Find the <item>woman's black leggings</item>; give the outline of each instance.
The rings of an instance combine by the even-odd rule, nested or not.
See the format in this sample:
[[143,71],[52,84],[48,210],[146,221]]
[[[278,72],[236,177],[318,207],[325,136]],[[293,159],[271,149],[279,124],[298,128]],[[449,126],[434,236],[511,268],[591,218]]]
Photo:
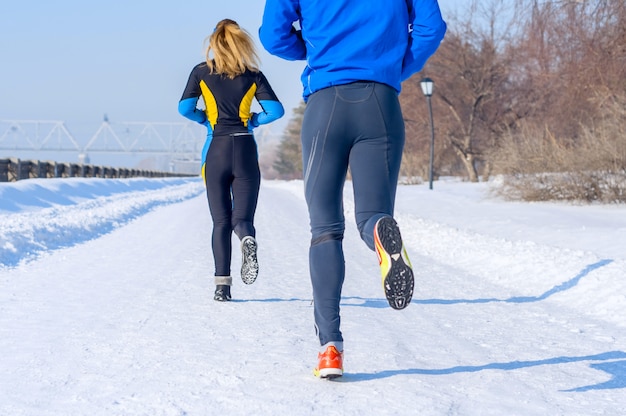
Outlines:
[[215,276],[230,276],[233,230],[240,240],[247,235],[255,237],[254,218],[257,205],[261,176],[258,163],[258,152],[256,143],[252,134],[239,134],[235,135],[214,136],[209,147],[204,168],[206,189],[210,211],[213,222],[212,247],[215,264]]

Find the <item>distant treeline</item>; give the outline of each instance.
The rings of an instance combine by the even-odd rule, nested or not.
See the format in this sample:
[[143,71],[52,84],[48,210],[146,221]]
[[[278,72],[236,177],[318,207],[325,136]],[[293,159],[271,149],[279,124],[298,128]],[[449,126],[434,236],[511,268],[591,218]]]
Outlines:
[[80,177],[87,178],[91,177],[98,178],[121,178],[144,177],[187,177],[196,175],[177,173],[125,168],[118,168],[103,166],[99,166],[88,164],[33,160],[23,160],[16,158],[5,158],[0,160],[0,182],[14,182],[20,180],[35,178],[61,178]]

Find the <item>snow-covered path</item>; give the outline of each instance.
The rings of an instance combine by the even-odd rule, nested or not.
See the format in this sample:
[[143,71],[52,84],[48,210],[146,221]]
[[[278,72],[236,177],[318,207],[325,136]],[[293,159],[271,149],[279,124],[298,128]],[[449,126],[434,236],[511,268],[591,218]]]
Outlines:
[[[486,184],[439,184],[430,192],[422,186],[399,187],[397,216],[418,279],[413,303],[401,313],[389,308],[383,296],[375,256],[359,239],[353,219],[350,188],[346,188],[346,278],[342,306],[346,374],[339,381],[327,382],[311,376],[318,345],[314,334],[308,267],[309,226],[300,182],[263,182],[256,221],[261,267],[258,282],[248,287],[235,278],[232,303],[214,303],[210,243],[210,217],[200,181],[190,179],[131,192],[86,196],[47,207],[0,209],[0,257],[8,267],[0,267],[0,415],[282,415],[626,415],[626,209],[622,207],[581,207],[506,203],[486,198]],[[238,276],[239,255],[235,250],[232,275]],[[24,262],[26,251],[38,257]]]

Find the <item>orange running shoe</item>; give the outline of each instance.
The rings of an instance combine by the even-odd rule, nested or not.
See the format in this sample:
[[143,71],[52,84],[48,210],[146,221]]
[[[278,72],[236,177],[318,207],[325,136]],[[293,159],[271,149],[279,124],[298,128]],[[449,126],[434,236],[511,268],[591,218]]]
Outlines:
[[339,352],[334,345],[329,345],[323,353],[318,353],[318,365],[314,370],[314,375],[319,378],[334,379],[343,375],[343,352]]
[[412,298],[414,286],[414,277],[412,267],[402,241],[401,234],[396,222],[392,217],[386,216],[377,221],[374,233],[374,237],[375,249],[378,257],[382,278],[382,282],[386,297],[391,307],[398,310],[403,309],[408,306]]

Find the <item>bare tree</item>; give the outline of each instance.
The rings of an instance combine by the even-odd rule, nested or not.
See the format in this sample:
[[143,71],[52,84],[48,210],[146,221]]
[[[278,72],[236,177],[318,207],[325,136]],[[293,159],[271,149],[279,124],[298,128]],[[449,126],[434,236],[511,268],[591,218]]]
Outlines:
[[514,19],[514,11],[505,6],[505,0],[492,0],[488,2],[472,1],[463,21],[454,21],[439,50],[428,63],[423,72],[435,80],[437,92],[433,98],[433,103],[438,115],[439,135],[453,149],[463,166],[470,181],[477,182],[479,178],[479,167],[483,167],[483,173],[488,173],[488,151],[495,143],[499,134],[513,117],[508,89],[510,66],[506,49]]
[[520,105],[536,124],[542,125],[547,132],[563,140],[576,140],[580,135],[582,128],[597,119],[601,112],[601,101],[626,93],[626,10],[626,5],[623,1],[605,0],[582,0],[552,1],[518,0],[526,11],[523,30],[520,37],[512,47],[513,68],[518,96],[527,97]]

